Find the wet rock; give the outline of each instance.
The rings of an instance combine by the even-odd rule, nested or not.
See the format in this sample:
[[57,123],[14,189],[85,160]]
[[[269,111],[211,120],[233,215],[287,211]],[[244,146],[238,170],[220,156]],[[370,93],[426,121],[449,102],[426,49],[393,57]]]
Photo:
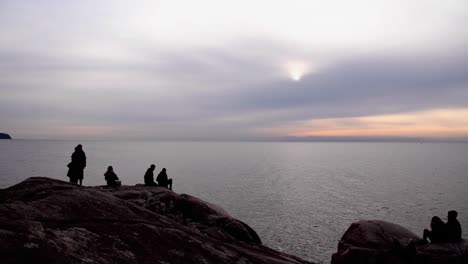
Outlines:
[[197,263],[311,263],[299,258],[262,246],[260,240],[254,230],[244,223],[231,217],[227,212],[217,206],[188,195],[180,195],[161,187],[131,186],[114,189],[103,187],[81,187],[62,181],[39,177],[33,177],[7,189],[0,189],[0,263]]
[[421,238],[410,231],[399,225],[383,221],[375,220],[369,221],[359,221],[351,225],[342,237],[338,245],[338,252],[332,255],[332,264],[347,264],[356,263],[369,264],[374,263],[391,264],[420,264],[427,263],[431,264],[454,263],[468,263],[468,246],[465,240],[455,243],[425,244],[420,243]]

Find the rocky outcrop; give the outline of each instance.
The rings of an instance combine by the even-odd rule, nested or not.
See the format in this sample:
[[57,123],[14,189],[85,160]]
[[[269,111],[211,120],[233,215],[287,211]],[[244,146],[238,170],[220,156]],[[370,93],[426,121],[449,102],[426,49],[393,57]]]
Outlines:
[[311,263],[299,258],[262,246],[257,233],[246,224],[233,218],[221,208],[188,195],[179,195],[164,188],[139,186],[111,189],[104,187],[81,187],[62,181],[39,177],[33,177],[9,188],[0,190],[0,263],[298,263]]
[[0,133],[0,139],[12,139],[10,135],[5,133]]
[[466,240],[455,243],[427,244],[421,243],[421,238],[403,227],[395,224],[383,221],[374,220],[372,221],[360,221],[352,224],[345,233],[339,242],[338,247],[338,252],[332,256],[332,264],[347,264],[356,263],[369,264],[373,263],[390,264],[423,264],[468,263],[468,244]]

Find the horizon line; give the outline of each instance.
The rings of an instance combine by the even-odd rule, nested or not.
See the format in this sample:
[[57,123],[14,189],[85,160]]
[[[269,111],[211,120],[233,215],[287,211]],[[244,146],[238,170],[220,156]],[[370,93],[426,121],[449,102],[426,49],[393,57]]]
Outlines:
[[109,138],[105,139],[101,138],[44,138],[13,138],[9,140],[33,140],[56,141],[149,141],[172,142],[246,142],[299,142],[297,143],[304,142],[304,143],[311,142],[344,142],[342,143],[351,142],[349,143],[356,142],[372,142],[379,143],[377,142],[400,143],[468,143],[468,139],[462,138],[427,138],[405,137],[299,137],[279,137],[277,138],[240,138],[236,139],[196,138],[168,138],[164,139],[150,138],[139,138],[141,139],[133,138]]

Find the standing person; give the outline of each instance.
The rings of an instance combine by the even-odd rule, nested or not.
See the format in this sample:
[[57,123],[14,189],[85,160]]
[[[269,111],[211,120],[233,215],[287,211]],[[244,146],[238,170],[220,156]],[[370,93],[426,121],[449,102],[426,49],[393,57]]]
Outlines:
[[166,168],[163,168],[161,172],[158,174],[157,179],[158,185],[169,189],[172,190],[172,179],[168,179],[167,173],[166,172]]
[[457,211],[452,210],[448,212],[448,220],[445,226],[446,228],[447,235],[447,239],[451,242],[455,242],[461,239],[462,232],[460,223],[457,219],[458,214]]
[[110,165],[104,175],[105,177],[106,183],[107,181],[107,186],[114,187],[122,186],[121,185],[121,183],[119,179],[113,170],[113,167],[111,166]]
[[157,186],[156,182],[154,180],[154,171],[156,166],[153,164],[151,164],[150,168],[148,168],[144,176],[144,179],[145,185],[150,186]]
[[83,150],[82,149],[82,145],[80,144],[75,147],[75,150],[71,157],[71,163],[68,164],[69,170],[67,174],[68,177],[70,177],[70,182],[77,184],[79,180],[79,184],[82,185],[83,176],[84,172],[84,168],[86,167],[86,156]]

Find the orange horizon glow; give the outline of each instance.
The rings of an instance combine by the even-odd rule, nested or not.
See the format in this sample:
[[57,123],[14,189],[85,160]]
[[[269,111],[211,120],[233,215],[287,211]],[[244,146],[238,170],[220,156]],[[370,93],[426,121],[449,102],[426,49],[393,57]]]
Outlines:
[[431,110],[396,114],[365,116],[361,117],[339,118],[314,119],[279,128],[274,128],[268,132],[272,133],[298,137],[322,136],[341,137],[357,137],[361,136],[370,137],[421,137],[444,138],[468,137],[468,108],[460,108],[456,109],[437,109]]

